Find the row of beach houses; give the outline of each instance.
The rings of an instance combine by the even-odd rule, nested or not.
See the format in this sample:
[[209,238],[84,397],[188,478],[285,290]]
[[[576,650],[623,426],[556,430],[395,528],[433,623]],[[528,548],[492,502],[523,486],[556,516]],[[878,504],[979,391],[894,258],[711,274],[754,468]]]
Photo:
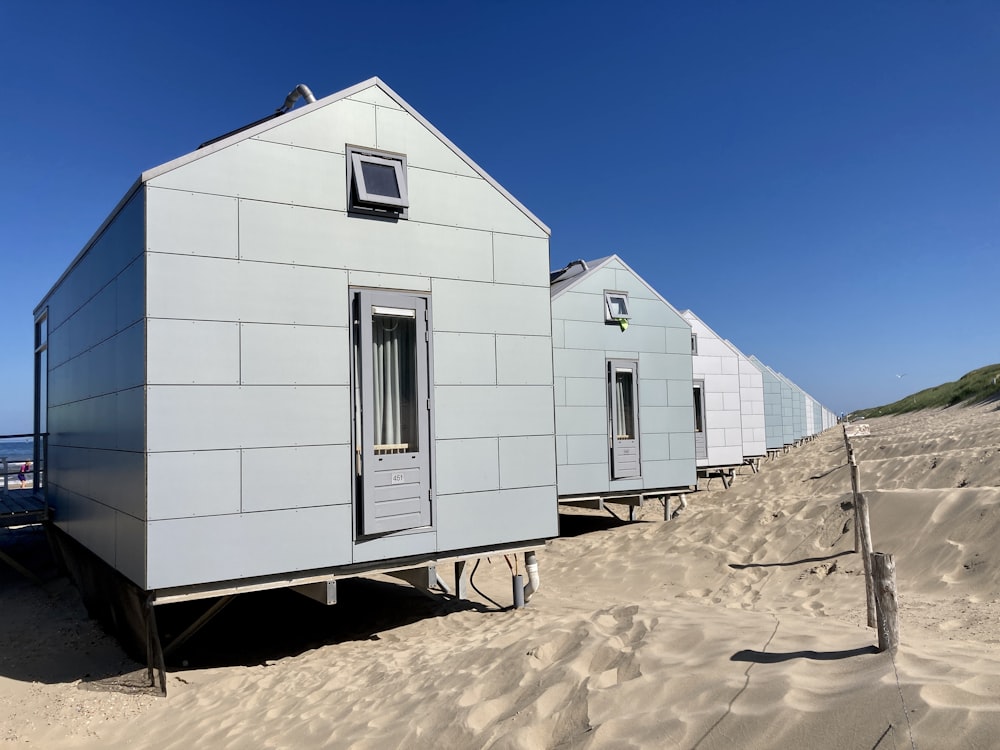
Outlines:
[[394,573],[422,587],[445,586],[441,567],[454,564],[456,594],[465,588],[465,562],[490,554],[525,554],[528,595],[538,585],[536,551],[558,533],[558,504],[634,506],[696,490],[700,477],[723,476],[833,426],[835,416],[786,377],[738,349],[691,311],[679,311],[616,255],[549,271],[549,228],[377,77],[320,100],[300,85],[277,113],[141,175],[35,310],[36,433],[46,434],[45,491],[53,522],[89,604],[147,622],[157,604],[285,586],[332,604],[338,579],[374,572]]

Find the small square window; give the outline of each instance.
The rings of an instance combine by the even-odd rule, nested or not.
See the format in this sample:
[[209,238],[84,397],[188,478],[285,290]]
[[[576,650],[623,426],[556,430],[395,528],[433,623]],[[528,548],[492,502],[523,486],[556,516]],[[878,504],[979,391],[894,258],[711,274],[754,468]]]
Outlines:
[[347,146],[348,208],[350,212],[405,218],[408,201],[406,159],[405,155],[361,149]]
[[619,292],[605,291],[606,320],[612,322],[631,318],[628,295],[627,293]]

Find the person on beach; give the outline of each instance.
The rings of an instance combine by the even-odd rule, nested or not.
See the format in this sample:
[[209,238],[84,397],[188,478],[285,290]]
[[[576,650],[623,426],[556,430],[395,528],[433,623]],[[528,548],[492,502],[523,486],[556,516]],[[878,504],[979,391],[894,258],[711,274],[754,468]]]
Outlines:
[[19,486],[23,489],[26,482],[26,473],[30,471],[30,462],[25,461],[21,466],[18,474],[18,478],[20,482]]

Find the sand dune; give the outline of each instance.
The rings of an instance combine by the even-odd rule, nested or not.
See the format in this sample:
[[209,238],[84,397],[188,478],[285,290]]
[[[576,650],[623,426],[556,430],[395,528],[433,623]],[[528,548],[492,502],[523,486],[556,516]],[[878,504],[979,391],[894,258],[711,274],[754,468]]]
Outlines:
[[[50,579],[43,590],[0,570],[3,648],[0,661],[0,738],[10,747],[83,748],[397,748],[990,748],[1000,744],[1000,519],[1000,413],[987,406],[872,419],[871,436],[854,440],[876,548],[896,556],[902,642],[895,656],[875,652],[876,634],[866,626],[863,569],[855,547],[850,483],[842,434],[838,428],[740,475],[729,491],[718,487],[690,496],[688,509],[667,523],[659,506],[648,505],[631,525],[584,510],[563,515],[563,535],[539,554],[543,586],[524,611],[496,611],[511,600],[509,571],[503,559],[482,561],[471,603],[436,602],[386,580],[345,583],[340,604],[328,610],[284,591],[247,595],[195,639],[168,675],[169,697],[157,698],[140,689],[143,674],[85,616],[75,592],[64,579]],[[8,533],[3,549],[40,563],[45,549],[35,532]]]

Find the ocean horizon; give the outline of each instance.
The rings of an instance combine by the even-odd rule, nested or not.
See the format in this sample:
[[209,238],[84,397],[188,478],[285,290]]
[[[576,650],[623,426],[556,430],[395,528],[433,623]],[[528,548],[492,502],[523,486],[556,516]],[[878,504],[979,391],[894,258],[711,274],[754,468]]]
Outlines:
[[6,458],[9,463],[17,461],[22,462],[26,460],[33,460],[34,440],[30,439],[4,439],[0,440],[0,460]]

